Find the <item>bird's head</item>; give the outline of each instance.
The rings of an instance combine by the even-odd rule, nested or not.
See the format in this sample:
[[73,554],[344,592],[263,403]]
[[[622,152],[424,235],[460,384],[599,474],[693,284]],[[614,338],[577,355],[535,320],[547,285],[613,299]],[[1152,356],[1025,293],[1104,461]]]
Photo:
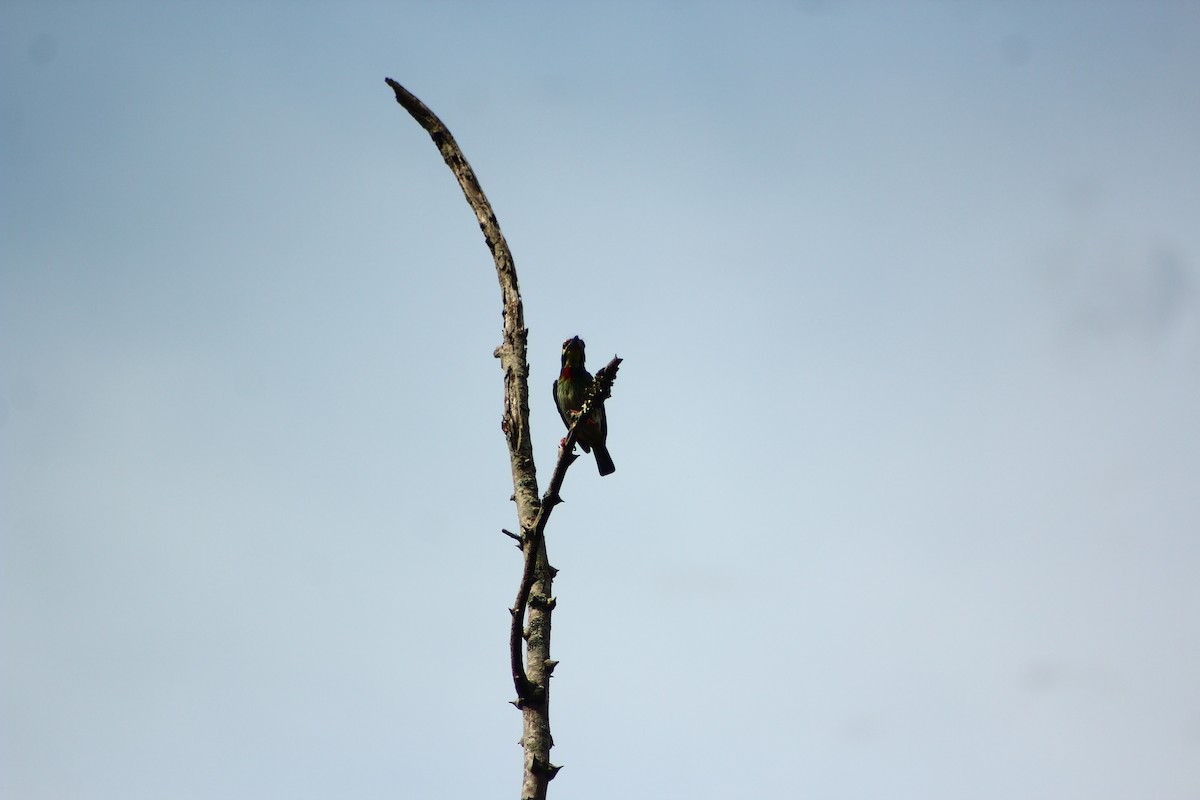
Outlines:
[[562,346],[562,367],[583,367],[585,358],[585,343],[577,336],[565,341]]

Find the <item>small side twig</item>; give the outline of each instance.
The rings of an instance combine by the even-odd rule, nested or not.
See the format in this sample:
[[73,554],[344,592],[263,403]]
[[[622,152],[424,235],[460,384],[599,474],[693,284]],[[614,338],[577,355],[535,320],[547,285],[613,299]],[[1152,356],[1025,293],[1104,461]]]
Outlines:
[[524,571],[516,600],[510,611],[512,618],[510,633],[510,659],[514,684],[520,702],[526,703],[537,699],[548,688],[530,682],[524,668],[521,652],[521,643],[524,636],[524,618],[536,576],[536,555],[543,545],[546,526],[553,508],[561,502],[560,491],[568,468],[579,457],[574,452],[579,427],[588,417],[594,407],[608,399],[622,359],[614,357],[606,366],[597,372],[581,410],[560,447],[556,466],[531,529],[524,534],[525,545]]

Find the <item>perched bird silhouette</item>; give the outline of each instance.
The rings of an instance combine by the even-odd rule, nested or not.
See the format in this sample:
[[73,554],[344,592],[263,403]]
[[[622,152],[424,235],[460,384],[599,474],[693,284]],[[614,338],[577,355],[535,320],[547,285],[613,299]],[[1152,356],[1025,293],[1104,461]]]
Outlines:
[[[563,342],[560,374],[554,385],[554,395],[556,405],[565,425],[570,429],[582,408],[587,391],[593,381],[593,376],[585,369],[585,343],[576,336]],[[593,451],[600,475],[604,476],[615,472],[615,467],[606,446],[607,427],[604,404],[596,404],[585,421],[577,428],[577,441],[585,453]]]

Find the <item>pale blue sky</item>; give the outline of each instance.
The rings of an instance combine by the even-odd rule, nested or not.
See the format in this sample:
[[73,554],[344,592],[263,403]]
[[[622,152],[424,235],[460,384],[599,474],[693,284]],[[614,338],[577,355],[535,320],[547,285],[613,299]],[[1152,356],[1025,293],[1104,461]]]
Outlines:
[[581,334],[596,366],[616,352],[625,359],[609,412],[615,476],[600,480],[589,460],[572,470],[548,537],[557,580],[554,797],[1182,800],[1200,795],[1200,225],[1200,6],[1187,2],[116,3],[3,1],[0,18],[0,797],[48,799],[516,797],[520,760],[505,641],[520,559],[499,528],[515,525],[501,417],[500,306],[493,266],[469,209],[426,134],[395,104],[383,76],[399,79],[445,119],[480,176],[516,256],[530,332],[534,440],[544,482],[562,429],[549,397],[562,339]]

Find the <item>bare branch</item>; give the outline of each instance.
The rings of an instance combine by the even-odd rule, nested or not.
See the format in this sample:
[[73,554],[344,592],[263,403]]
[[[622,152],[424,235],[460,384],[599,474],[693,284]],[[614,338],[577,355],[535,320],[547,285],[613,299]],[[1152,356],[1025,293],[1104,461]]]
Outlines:
[[495,263],[503,301],[504,341],[493,353],[500,359],[504,378],[504,414],[501,426],[508,443],[520,533],[503,530],[523,551],[523,573],[516,599],[510,610],[510,664],[517,697],[512,704],[522,711],[525,764],[522,800],[545,800],[548,783],[562,767],[549,763],[549,752],[553,744],[549,726],[549,678],[558,662],[550,658],[551,615],[557,602],[550,589],[557,571],[549,564],[544,541],[546,525],[553,507],[561,502],[560,491],[567,469],[578,456],[573,453],[579,427],[596,405],[609,398],[621,359],[614,357],[607,366],[597,372],[579,414],[562,443],[547,493],[539,500],[529,427],[527,333],[513,258],[490,205],[474,173],[446,126],[429,108],[397,82],[386,78],[397,100],[429,134],[458,181],[477,218]]
[[[554,607],[548,603],[529,608],[529,593],[548,598],[552,596],[551,585],[555,572],[548,562],[543,539],[530,537],[541,509],[529,425],[527,337],[516,271],[512,255],[491,207],[473,171],[444,123],[424,104],[393,79],[386,79],[398,102],[427,131],[459,183],[477,219],[496,266],[503,304],[503,342],[493,353],[500,359],[504,380],[504,413],[501,426],[508,444],[520,532],[519,540],[525,555],[525,566],[517,601],[510,610],[517,639],[511,654],[512,673],[518,696],[514,702],[523,714],[524,773],[521,796],[525,800],[544,800],[548,783],[557,771],[549,762],[549,751],[553,744],[549,728],[548,675],[551,615]],[[526,641],[528,669],[522,661],[520,641]]]

